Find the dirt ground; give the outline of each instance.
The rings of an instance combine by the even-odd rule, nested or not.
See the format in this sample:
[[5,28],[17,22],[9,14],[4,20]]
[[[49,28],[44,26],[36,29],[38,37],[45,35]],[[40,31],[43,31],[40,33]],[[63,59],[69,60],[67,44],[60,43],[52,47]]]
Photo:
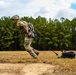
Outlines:
[[[1,51],[0,54],[0,75],[76,75],[76,58],[74,59],[67,59],[69,58],[65,59],[58,59],[56,55],[51,51],[40,51],[40,53],[38,57],[38,59],[34,59],[30,56],[28,52],[24,51]],[[61,55],[61,52],[59,51],[56,52],[60,55]],[[76,54],[76,51],[75,52]]]
[[54,68],[55,66],[49,64],[39,63],[23,64],[12,64],[8,63],[2,64],[1,62],[0,67],[0,75],[52,75],[52,74],[54,70]]
[[43,64],[43,60],[39,58],[41,57],[41,55],[38,59],[34,59],[26,52],[12,52],[8,51],[6,52],[5,50],[4,52],[0,52],[0,75],[52,75],[52,74],[54,70],[54,65],[49,64],[44,62]]

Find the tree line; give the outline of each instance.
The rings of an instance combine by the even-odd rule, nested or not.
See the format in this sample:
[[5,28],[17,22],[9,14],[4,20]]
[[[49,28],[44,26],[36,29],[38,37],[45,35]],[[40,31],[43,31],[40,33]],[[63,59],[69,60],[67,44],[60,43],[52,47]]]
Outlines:
[[[26,16],[22,17],[21,16],[21,20],[23,20],[28,21],[28,20],[34,25],[35,33],[35,39],[34,37],[33,41],[31,45],[36,49],[41,50],[51,50],[49,49],[56,50],[64,50],[62,49],[71,50],[75,50],[76,48],[76,18],[74,18],[71,20],[68,19],[63,17],[61,18],[59,19],[61,20],[55,19],[51,19],[50,17],[48,21],[45,17],[38,16],[37,18],[29,17],[24,17]],[[1,17],[0,22],[0,49],[1,51],[6,50],[25,50],[24,47],[24,34],[19,31],[16,25],[13,25],[13,24],[10,17]]]

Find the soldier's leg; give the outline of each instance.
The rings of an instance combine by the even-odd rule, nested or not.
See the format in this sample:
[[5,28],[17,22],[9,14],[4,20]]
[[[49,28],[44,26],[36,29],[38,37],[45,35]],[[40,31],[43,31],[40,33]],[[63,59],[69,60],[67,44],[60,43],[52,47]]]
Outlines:
[[34,51],[33,52],[31,45],[30,47],[31,42],[31,38],[26,37],[24,40],[24,46],[27,52],[29,52],[29,53],[33,58],[37,58],[37,56]]
[[32,50],[31,51],[27,45],[26,50],[33,58],[37,58],[37,57],[36,53]]
[[[35,55],[39,55],[39,51],[30,46],[32,50],[37,54]],[[33,40],[33,38],[30,38],[29,46],[30,44],[31,46],[31,44]]]
[[35,55],[39,55],[39,51],[35,49],[32,50],[37,54]]

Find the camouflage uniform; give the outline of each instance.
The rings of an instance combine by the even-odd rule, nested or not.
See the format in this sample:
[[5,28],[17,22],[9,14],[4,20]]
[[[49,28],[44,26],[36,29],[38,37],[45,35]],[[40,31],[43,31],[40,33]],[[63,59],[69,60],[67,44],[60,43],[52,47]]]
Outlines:
[[18,20],[17,23],[17,25],[25,35],[24,42],[24,46],[27,52],[29,52],[29,53],[33,58],[37,58],[37,56],[39,53],[39,52],[30,46],[32,42],[33,38],[31,37],[31,33],[29,31],[28,23],[26,21],[22,21]]

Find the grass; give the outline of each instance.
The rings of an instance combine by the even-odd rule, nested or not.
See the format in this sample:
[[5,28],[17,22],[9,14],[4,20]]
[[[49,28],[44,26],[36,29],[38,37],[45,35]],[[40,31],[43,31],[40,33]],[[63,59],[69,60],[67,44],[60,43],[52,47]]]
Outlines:
[[[65,59],[62,58],[58,59],[56,55],[51,51],[40,51],[40,55],[39,53],[38,59],[34,59],[27,53],[29,52],[23,51],[1,51],[0,54],[0,63],[45,63],[53,65],[55,65],[55,67],[54,74],[57,75],[76,75],[76,58],[74,59],[65,58]],[[61,52],[59,51],[56,52],[60,55],[61,55]]]

